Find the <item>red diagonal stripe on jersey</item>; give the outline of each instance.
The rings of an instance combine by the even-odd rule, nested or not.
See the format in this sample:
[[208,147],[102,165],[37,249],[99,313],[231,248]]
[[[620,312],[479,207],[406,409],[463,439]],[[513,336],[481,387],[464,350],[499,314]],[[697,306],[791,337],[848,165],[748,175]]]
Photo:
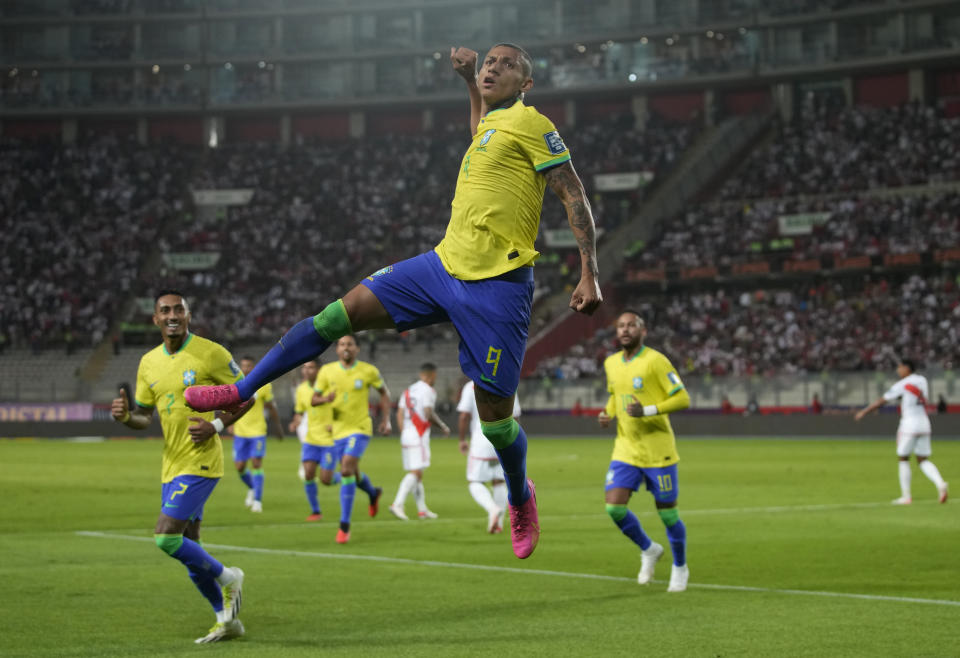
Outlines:
[[925,405],[927,404],[925,398],[923,394],[917,386],[913,384],[907,384],[903,387],[906,391],[916,396],[918,399],[919,404]]
[[420,436],[422,437],[430,426],[430,423],[424,419],[415,411],[410,395],[409,388],[404,393],[405,402],[408,413],[415,428]]

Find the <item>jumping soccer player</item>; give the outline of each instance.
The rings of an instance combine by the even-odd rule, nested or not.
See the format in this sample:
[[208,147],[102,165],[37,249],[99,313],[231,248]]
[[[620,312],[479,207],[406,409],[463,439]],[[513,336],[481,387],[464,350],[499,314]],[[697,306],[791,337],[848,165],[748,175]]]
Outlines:
[[608,357],[604,365],[610,396],[605,409],[598,417],[601,427],[607,427],[613,418],[617,418],[617,433],[612,459],[606,476],[605,495],[607,512],[623,533],[641,548],[641,568],[638,574],[638,584],[647,584],[653,579],[656,563],[664,553],[663,547],[648,537],[637,518],[627,507],[631,495],[643,484],[652,495],[659,515],[664,523],[673,554],[673,564],[667,592],[683,592],[688,585],[689,571],[686,561],[686,529],[678,514],[678,454],[668,414],[689,408],[690,398],[671,363],[664,355],[644,345],[646,333],[645,323],[636,312],[624,311],[616,321],[616,336],[622,350]]
[[522,559],[532,554],[540,535],[534,484],[526,477],[526,434],[511,415],[527,337],[533,290],[533,264],[539,254],[534,248],[546,185],[562,200],[581,255],[581,278],[571,296],[570,308],[591,315],[601,302],[595,246],[595,227],[588,199],[571,162],[571,155],[550,120],[522,101],[533,85],[531,57],[519,46],[503,43],[491,47],[477,75],[475,51],[464,48],[450,50],[454,69],[466,80],[470,97],[472,141],[461,163],[446,236],[434,250],[377,271],[319,313],[296,324],[240,384],[193,388],[186,393],[191,406],[197,409],[234,409],[263,385],[327,349],[339,338],[359,330],[382,328],[406,330],[451,320],[460,335],[460,365],[474,382],[482,432],[496,448],[507,481],[513,550]]
[[389,434],[391,429],[390,414],[391,402],[389,392],[377,368],[369,363],[357,360],[358,344],[354,335],[345,335],[338,340],[336,349],[339,361],[323,365],[318,374],[315,389],[321,395],[335,394],[333,402],[333,436],[335,440],[336,456],[341,466],[340,498],[341,502],[340,527],[336,536],[337,543],[343,544],[349,542],[353,503],[356,489],[360,488],[369,495],[369,515],[373,518],[377,514],[382,488],[373,486],[368,476],[359,470],[359,462],[369,443],[373,427],[369,411],[369,389],[375,389],[380,395],[380,434]]
[[[487,532],[493,534],[502,533],[504,520],[503,516],[507,508],[507,490],[504,474],[497,457],[496,449],[482,433],[473,382],[468,380],[463,387],[457,409],[459,416],[458,426],[460,451],[468,457],[466,471],[469,492],[474,499],[487,513]],[[514,400],[513,418],[518,419],[521,414],[519,399],[515,395]],[[486,484],[490,484],[491,489],[487,489]],[[467,436],[468,429],[470,436],[468,441]]]
[[191,413],[184,403],[183,390],[190,385],[236,383],[243,375],[227,350],[218,344],[189,332],[190,312],[186,301],[180,292],[164,291],[156,296],[153,323],[160,328],[163,343],[144,355],[139,363],[135,396],[136,406],[131,409],[125,392],[112,401],[112,418],[132,429],[144,430],[151,424],[154,408],[158,408],[164,440],[162,464],[162,502],[154,533],[158,548],[185,565],[195,586],[210,603],[216,614],[216,622],[206,636],[196,639],[197,643],[214,642],[244,635],[244,628],[238,617],[244,573],[238,567],[225,567],[202,548],[198,540],[204,505],[223,473],[223,451],[218,433],[245,414],[250,406],[217,418],[210,414],[199,416]]
[[412,491],[420,519],[434,519],[438,516],[428,508],[425,501],[425,491],[423,483],[423,471],[430,466],[430,442],[431,426],[435,425],[449,437],[450,429],[434,411],[437,396],[434,386],[437,376],[436,366],[431,363],[424,363],[420,368],[419,379],[402,393],[398,402],[397,413],[397,425],[400,430],[400,436],[403,468],[406,473],[400,484],[394,501],[389,508],[390,512],[403,521],[409,520],[404,509],[404,503]]
[[[233,425],[233,454],[234,464],[241,479],[248,488],[245,504],[253,513],[263,512],[262,503],[264,476],[262,464],[266,449],[266,434],[267,428],[264,411],[268,411],[275,423],[277,431],[276,436],[279,440],[283,440],[283,428],[274,399],[272,384],[266,384],[256,394],[248,412]],[[256,362],[252,357],[246,356],[241,358],[240,369],[245,375],[252,370]],[[248,461],[252,466],[252,471],[247,468]]]
[[908,505],[912,503],[911,484],[912,477],[909,460],[911,453],[915,455],[920,469],[936,486],[939,503],[946,503],[948,496],[948,483],[944,480],[935,464],[929,459],[932,453],[931,442],[931,423],[926,411],[929,389],[927,379],[916,372],[915,362],[908,359],[901,359],[895,371],[901,379],[880,397],[855,415],[857,421],[884,405],[899,398],[901,414],[897,434],[897,451],[901,496],[891,502],[897,505]]

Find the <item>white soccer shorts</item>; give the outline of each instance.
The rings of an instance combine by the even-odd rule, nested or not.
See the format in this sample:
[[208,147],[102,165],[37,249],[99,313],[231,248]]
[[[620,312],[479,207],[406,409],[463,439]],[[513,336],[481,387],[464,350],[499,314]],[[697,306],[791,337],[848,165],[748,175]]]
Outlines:
[[897,432],[897,448],[896,450],[898,457],[908,457],[912,454],[922,457],[930,457],[932,453],[931,441],[931,437],[930,433],[923,433],[907,432],[902,430]]
[[498,459],[486,459],[480,458],[470,455],[467,460],[466,477],[467,481],[484,483],[496,480],[505,480],[504,473]]
[[403,469],[406,471],[421,470],[430,466],[430,459],[431,455],[429,442],[425,441],[421,444],[405,446],[401,445],[402,451],[402,455]]

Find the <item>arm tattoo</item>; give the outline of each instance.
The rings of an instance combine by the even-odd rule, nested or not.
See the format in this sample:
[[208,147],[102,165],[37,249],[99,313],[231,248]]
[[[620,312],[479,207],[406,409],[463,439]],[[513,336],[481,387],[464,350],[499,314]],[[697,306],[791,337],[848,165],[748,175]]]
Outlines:
[[566,209],[569,223],[577,242],[583,264],[596,276],[598,272],[596,257],[596,242],[595,225],[590,205],[586,197],[582,184],[571,163],[567,162],[548,171],[545,176],[547,183],[563,203]]

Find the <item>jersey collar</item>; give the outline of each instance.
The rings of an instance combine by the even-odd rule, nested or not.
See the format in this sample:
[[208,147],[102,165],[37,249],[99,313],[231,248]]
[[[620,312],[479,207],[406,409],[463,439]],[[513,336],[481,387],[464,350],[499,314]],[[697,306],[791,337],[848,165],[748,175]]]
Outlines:
[[628,360],[625,356],[625,351],[621,351],[621,358],[624,363],[628,363],[632,361],[641,355],[645,351],[646,347],[644,344],[639,351],[632,357]]
[[194,335],[188,331],[187,336],[183,343],[180,347],[175,353],[171,354],[168,350],[165,342],[162,344],[164,353],[171,356],[184,350],[191,340]]

